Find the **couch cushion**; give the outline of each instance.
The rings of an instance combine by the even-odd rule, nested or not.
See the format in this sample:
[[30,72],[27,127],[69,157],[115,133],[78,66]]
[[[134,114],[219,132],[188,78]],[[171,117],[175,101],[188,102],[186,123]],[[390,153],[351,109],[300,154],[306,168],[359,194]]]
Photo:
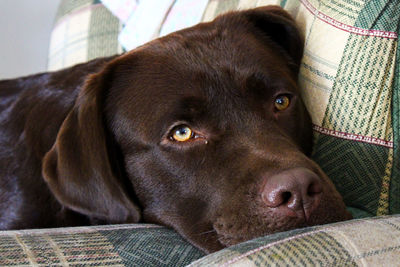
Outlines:
[[175,266],[183,266],[205,255],[185,241],[174,231],[161,226],[140,224],[141,225],[119,225],[84,227],[12,231],[6,231],[0,232],[0,266],[61,266],[100,266]]
[[188,266],[244,266],[248,267],[255,266],[383,266],[397,266],[400,250],[400,215],[391,216],[355,220],[323,226],[319,226],[280,233],[256,239],[236,245],[207,256]]
[[97,0],[82,0],[76,1],[66,0],[62,0],[57,14],[54,27],[51,36],[49,51],[48,66],[48,71],[56,70],[75,65],[75,64],[85,62],[98,57],[102,57],[114,55],[123,52],[121,47],[118,42],[117,37],[122,25],[117,18]]
[[14,231],[6,231],[0,232],[0,266],[45,265],[76,265],[143,266],[184,266],[192,262],[192,266],[263,266],[267,265],[282,266],[314,266],[318,265],[335,266],[381,265],[390,266],[397,264],[400,251],[400,215],[355,220],[327,225],[300,229],[266,236],[242,243],[204,257],[204,254],[186,242],[175,232],[167,228],[153,225],[117,225]]

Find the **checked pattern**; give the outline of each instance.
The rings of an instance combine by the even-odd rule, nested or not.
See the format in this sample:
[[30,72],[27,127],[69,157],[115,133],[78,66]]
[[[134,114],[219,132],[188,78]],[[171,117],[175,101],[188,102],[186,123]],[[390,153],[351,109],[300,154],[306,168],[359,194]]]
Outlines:
[[382,178],[385,173],[385,168],[388,162],[388,149],[378,146],[362,143],[355,145],[353,141],[339,139],[324,135],[319,135],[317,139],[316,149],[314,153],[314,159],[334,182],[337,188],[344,198],[346,203],[350,202],[356,207],[364,207],[368,212],[373,213],[377,210],[382,184]]

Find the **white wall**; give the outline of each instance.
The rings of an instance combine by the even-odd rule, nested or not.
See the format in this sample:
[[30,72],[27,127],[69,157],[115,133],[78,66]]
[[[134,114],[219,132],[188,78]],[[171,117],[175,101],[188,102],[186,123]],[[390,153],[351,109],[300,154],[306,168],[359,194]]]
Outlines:
[[48,50],[51,30],[53,25],[56,13],[60,0],[0,0],[0,79],[16,77],[34,73],[41,72],[46,70]]

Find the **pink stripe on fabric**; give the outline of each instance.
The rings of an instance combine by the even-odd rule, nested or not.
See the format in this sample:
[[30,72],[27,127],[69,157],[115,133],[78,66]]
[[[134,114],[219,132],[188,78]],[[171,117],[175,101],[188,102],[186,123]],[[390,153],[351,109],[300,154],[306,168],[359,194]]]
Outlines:
[[396,39],[399,37],[398,36],[396,32],[376,30],[364,29],[348,25],[340,22],[317,10],[309,1],[305,0],[300,0],[303,5],[314,15],[321,20],[338,29],[351,33],[364,36],[369,36],[380,37],[390,39]]
[[313,125],[313,130],[319,133],[343,139],[372,144],[386,147],[391,148],[395,147],[394,146],[393,142],[380,139],[373,137],[365,136],[356,134],[337,131],[325,128],[317,125]]
[[93,226],[83,226],[73,227],[51,228],[34,229],[20,230],[10,230],[0,231],[0,236],[28,235],[56,234],[69,234],[90,233],[94,233],[98,231],[110,231],[122,229],[152,229],[165,228],[161,225],[149,224],[115,224],[117,225]]

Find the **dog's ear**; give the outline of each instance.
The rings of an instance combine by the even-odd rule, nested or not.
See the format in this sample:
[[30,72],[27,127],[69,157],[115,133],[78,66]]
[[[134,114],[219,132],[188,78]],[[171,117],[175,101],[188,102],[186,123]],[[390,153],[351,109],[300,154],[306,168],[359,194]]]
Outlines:
[[304,48],[304,39],[290,14],[284,10],[279,6],[265,6],[241,12],[242,14],[250,24],[252,26],[256,29],[258,35],[262,38],[263,36],[274,42],[280,49],[284,53],[288,56],[291,61],[289,65],[293,71],[297,74],[300,66]]
[[92,219],[104,221],[109,223],[138,222],[140,218],[140,208],[132,201],[132,188],[127,188],[127,182],[118,174],[118,168],[109,135],[105,123],[103,106],[113,73],[113,67],[110,63],[101,73],[90,75],[80,92],[74,106],[62,124],[55,143],[51,149],[45,156],[43,162],[43,175],[50,189],[61,204]]

